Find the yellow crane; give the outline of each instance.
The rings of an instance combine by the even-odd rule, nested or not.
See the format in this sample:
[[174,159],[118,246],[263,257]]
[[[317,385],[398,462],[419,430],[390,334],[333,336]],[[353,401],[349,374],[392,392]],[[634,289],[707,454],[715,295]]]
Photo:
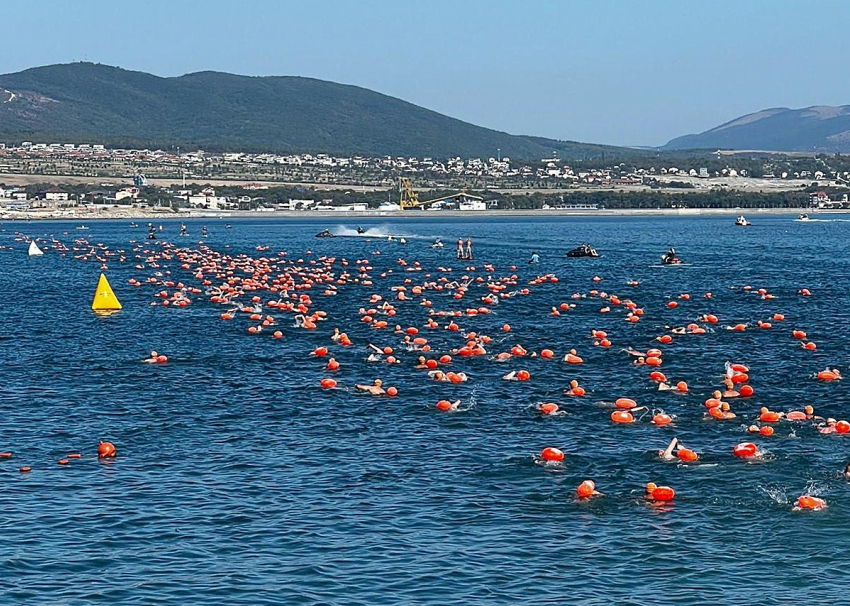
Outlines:
[[402,210],[419,209],[423,208],[433,203],[457,198],[477,200],[482,200],[482,198],[468,194],[464,192],[459,192],[445,196],[424,201],[420,201],[417,193],[413,190],[410,179],[406,177],[401,177],[399,186],[400,194],[399,205]]

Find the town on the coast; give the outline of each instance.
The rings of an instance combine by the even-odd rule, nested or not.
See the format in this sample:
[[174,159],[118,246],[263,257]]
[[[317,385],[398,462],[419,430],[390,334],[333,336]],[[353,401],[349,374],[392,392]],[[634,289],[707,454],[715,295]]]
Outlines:
[[114,216],[177,213],[377,212],[381,213],[412,210],[436,212],[526,211],[597,212],[620,209],[799,208],[836,209],[849,208],[850,162],[846,156],[761,153],[745,154],[724,152],[684,155],[659,154],[612,160],[601,157],[577,161],[561,160],[556,153],[536,161],[515,161],[498,151],[490,158],[375,157],[301,153],[287,154],[115,148],[100,144],[22,142],[0,144],[0,217]]

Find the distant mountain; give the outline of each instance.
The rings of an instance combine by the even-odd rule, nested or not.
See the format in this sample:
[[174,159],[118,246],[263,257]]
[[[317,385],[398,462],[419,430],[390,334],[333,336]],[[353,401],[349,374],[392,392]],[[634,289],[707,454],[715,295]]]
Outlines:
[[196,146],[214,150],[333,153],[446,157],[491,157],[500,154],[521,159],[542,159],[556,152],[563,159],[598,158],[604,154],[619,157],[646,153],[630,149],[513,135],[479,127],[364,88],[301,77],[252,77],[213,72],[202,72],[168,78],[92,63],[76,63],[40,67],[0,76],[0,137],[11,141],[23,139],[44,142],[89,142],[119,145]]
[[785,151],[813,151],[850,153],[850,105],[840,106],[814,106],[801,109],[773,108],[746,115],[699,134],[687,135],[671,140],[662,149],[731,149]]

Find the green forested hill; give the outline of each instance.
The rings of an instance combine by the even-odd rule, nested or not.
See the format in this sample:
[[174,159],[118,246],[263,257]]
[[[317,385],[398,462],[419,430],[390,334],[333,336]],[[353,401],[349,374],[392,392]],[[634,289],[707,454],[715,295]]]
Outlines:
[[637,150],[519,136],[482,128],[364,88],[302,77],[252,77],[213,72],[202,72],[169,78],[92,63],[76,63],[39,67],[0,77],[0,140],[13,141],[23,139],[46,142],[86,142],[119,145],[167,145],[200,146],[206,149],[287,152],[320,152],[377,155],[491,157],[497,153],[521,159],[541,159],[555,151],[566,160],[642,154]]

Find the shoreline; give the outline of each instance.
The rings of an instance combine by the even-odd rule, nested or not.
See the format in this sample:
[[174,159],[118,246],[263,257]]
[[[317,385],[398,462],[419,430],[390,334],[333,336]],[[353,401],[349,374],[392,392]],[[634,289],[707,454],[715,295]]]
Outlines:
[[182,210],[178,212],[129,209],[46,211],[0,211],[0,221],[93,221],[124,220],[131,221],[213,219],[299,219],[318,221],[326,219],[384,219],[405,220],[451,218],[471,218],[484,220],[496,218],[597,217],[668,217],[790,215],[805,213],[810,214],[844,214],[850,212],[846,209],[776,208],[745,209],[736,208],[717,209],[623,209],[601,210],[567,209],[462,211],[321,211],[281,211],[267,212],[245,211],[214,211]]

